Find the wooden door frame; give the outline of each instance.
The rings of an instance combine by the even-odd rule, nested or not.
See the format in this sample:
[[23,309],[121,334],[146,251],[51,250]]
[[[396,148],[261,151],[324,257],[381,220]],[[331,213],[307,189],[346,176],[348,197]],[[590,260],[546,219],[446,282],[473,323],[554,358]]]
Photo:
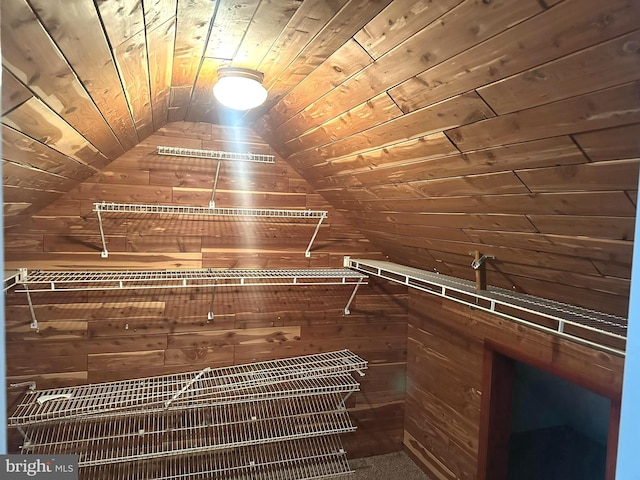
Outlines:
[[508,464],[508,445],[511,428],[511,403],[514,374],[514,361],[522,362],[606,397],[610,400],[610,410],[607,446],[605,480],[615,480],[615,473],[620,415],[621,393],[596,383],[586,374],[559,368],[555,365],[540,358],[534,358],[510,347],[486,341],[484,347],[480,427],[478,449],[478,461],[477,480],[506,480]]

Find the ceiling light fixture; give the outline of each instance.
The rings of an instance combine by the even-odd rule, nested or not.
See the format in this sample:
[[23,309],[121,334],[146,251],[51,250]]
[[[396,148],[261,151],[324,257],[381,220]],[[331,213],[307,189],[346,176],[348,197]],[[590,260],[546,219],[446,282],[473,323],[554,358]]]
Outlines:
[[213,88],[213,92],[216,99],[224,106],[237,110],[248,110],[263,104],[267,97],[267,92],[262,83],[264,77],[263,73],[250,69],[231,67],[218,68],[218,81]]

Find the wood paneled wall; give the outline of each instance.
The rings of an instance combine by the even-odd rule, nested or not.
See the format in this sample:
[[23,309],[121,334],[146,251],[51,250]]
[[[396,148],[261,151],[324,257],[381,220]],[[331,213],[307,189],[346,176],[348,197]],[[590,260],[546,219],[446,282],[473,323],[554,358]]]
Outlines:
[[406,409],[404,443],[411,456],[436,480],[472,480],[477,478],[481,417],[481,404],[483,392],[483,359],[486,346],[550,371],[612,398],[621,396],[623,359],[590,349],[465,306],[423,292],[409,290],[409,311]]
[[640,5],[636,0],[595,1],[591,0],[454,0],[437,2],[394,0],[320,67],[312,72],[257,120],[257,131],[331,203],[348,211],[351,219],[395,262],[473,280],[469,254],[477,250],[495,257],[489,265],[487,283],[626,317],[637,191],[640,125],[638,93],[640,66],[638,53]]
[[[342,312],[352,291],[352,286],[236,288],[199,289],[57,293],[32,293],[32,297],[40,331],[31,331],[29,310],[24,293],[11,293],[7,298],[7,366],[9,382],[35,379],[39,388],[142,377],[349,348],[371,362],[371,367],[362,381],[362,392],[354,396],[350,404],[359,431],[344,438],[350,455],[382,453],[402,448],[407,327],[407,297],[405,288],[374,281],[360,288],[347,317]],[[109,258],[102,259],[98,225],[91,203],[95,201],[133,202],[190,205],[208,205],[216,162],[156,155],[155,147],[161,145],[272,153],[268,146],[250,130],[191,123],[176,123],[167,125],[31,219],[6,234],[6,268],[81,270],[207,268],[341,268],[344,254],[381,257],[376,250],[277,156],[275,164],[222,163],[215,205],[223,207],[307,208],[329,210],[308,259],[303,255],[316,223],[305,221],[192,219],[120,214],[104,215]],[[215,312],[214,320],[206,320],[209,310]]]

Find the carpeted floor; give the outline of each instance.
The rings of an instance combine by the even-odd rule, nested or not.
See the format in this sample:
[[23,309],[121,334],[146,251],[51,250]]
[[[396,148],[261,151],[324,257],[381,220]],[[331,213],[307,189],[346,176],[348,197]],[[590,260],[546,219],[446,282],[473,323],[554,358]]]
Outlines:
[[356,472],[348,477],[350,480],[395,480],[399,479],[406,480],[431,480],[404,452],[397,452],[389,454],[355,459],[349,461],[350,466]]

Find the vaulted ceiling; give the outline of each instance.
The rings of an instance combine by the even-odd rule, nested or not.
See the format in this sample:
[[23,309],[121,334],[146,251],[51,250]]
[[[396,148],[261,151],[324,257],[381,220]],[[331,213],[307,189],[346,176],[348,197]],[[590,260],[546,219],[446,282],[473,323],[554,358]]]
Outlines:
[[[496,257],[488,263],[490,283],[625,316],[627,308],[640,150],[640,0],[331,0],[246,0],[3,0],[1,6],[4,213],[6,231],[17,232],[26,220],[171,121],[235,124],[253,128],[279,155],[393,261],[472,279],[469,253],[477,251]],[[244,115],[220,108],[211,97],[219,66],[251,67],[264,73],[269,96],[265,105]]]

